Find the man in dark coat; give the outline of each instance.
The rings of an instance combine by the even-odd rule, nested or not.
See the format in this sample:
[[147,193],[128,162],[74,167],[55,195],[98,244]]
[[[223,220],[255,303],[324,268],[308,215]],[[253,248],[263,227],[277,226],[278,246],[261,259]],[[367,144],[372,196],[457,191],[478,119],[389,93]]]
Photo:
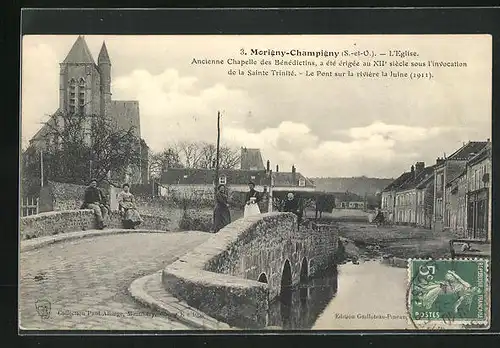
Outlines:
[[86,188],[84,196],[84,202],[81,209],[92,209],[96,217],[97,223],[97,227],[102,230],[105,226],[104,221],[109,213],[109,209],[107,205],[107,201],[105,196],[101,190],[97,186],[97,180],[92,179],[89,186]]
[[284,212],[289,212],[294,213],[297,217],[298,221],[298,225],[300,226],[302,219],[302,211],[301,206],[299,200],[295,197],[293,193],[288,193],[288,194],[284,204]]

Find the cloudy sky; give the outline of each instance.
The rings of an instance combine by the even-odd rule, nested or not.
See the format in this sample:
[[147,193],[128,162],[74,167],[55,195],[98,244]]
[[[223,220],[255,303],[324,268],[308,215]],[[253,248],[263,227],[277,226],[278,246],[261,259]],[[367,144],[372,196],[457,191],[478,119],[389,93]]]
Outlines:
[[[112,63],[112,98],[116,100],[140,100],[141,134],[155,152],[172,142],[193,139],[215,142],[217,110],[222,110],[222,141],[230,146],[260,147],[265,160],[269,159],[273,167],[278,163],[283,170],[294,165],[306,176],[347,176],[396,177],[418,160],[432,165],[438,156],[451,153],[468,140],[485,140],[491,136],[491,38],[487,36],[456,36],[84,36],[96,62],[101,45],[105,40]],[[274,49],[327,50],[332,51],[357,48],[382,52],[389,50],[415,50],[420,57],[405,60],[461,61],[467,63],[467,68],[410,68],[409,72],[430,71],[434,74],[433,80],[333,78],[229,76],[228,65],[192,65],[192,59],[241,59],[240,48]],[[24,36],[22,50],[22,140],[24,145],[58,107],[59,66],[78,36]],[[375,71],[375,68],[353,68],[352,71]],[[392,71],[403,71],[401,67]]]

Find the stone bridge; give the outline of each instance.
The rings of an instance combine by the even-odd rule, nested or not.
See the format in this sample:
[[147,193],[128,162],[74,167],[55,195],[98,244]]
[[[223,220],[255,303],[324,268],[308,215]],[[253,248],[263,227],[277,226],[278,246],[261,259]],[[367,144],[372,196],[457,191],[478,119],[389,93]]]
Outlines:
[[259,328],[267,325],[269,302],[278,296],[283,289],[292,287],[306,280],[312,275],[333,264],[338,244],[338,235],[329,229],[319,230],[304,228],[298,231],[296,216],[290,213],[268,213],[257,216],[239,219],[224,228],[207,241],[163,270],[162,281],[165,288],[175,296],[182,299],[192,306],[217,319],[236,327]]

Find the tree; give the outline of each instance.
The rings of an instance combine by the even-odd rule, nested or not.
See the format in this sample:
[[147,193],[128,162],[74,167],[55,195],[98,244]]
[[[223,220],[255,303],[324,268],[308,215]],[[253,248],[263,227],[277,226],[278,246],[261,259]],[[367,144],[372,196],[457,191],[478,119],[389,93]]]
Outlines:
[[101,116],[78,113],[73,114],[65,113],[57,113],[46,124],[47,131],[44,135],[46,146],[43,154],[44,168],[44,177],[55,181],[77,183],[86,183],[91,177],[100,181],[109,179],[109,175],[116,179],[121,178],[123,174],[131,168],[140,166],[142,158],[141,159],[140,139],[135,134],[134,128],[124,129],[117,129],[116,125],[109,119]]
[[[151,172],[155,171],[168,158],[170,159],[172,164],[171,168],[177,168],[181,167],[199,169],[211,169],[215,168],[216,162],[216,154],[217,150],[215,145],[206,142],[194,141],[182,141],[168,146],[164,151],[154,155],[156,159]],[[221,145],[219,155],[219,169],[236,169],[240,162],[240,156],[239,149],[225,145]],[[162,167],[163,171],[167,167]]]
[[160,152],[152,154],[150,159],[149,168],[150,177],[154,179],[159,179],[163,171],[169,168],[183,168],[179,155],[174,148],[168,148]]

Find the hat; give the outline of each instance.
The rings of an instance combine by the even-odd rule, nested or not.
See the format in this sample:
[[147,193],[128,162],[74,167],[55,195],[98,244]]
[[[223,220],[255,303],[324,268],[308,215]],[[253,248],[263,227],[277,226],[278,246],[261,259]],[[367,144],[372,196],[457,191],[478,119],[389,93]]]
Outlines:
[[249,180],[248,185],[254,185],[255,187],[255,183],[251,181],[250,182]]

